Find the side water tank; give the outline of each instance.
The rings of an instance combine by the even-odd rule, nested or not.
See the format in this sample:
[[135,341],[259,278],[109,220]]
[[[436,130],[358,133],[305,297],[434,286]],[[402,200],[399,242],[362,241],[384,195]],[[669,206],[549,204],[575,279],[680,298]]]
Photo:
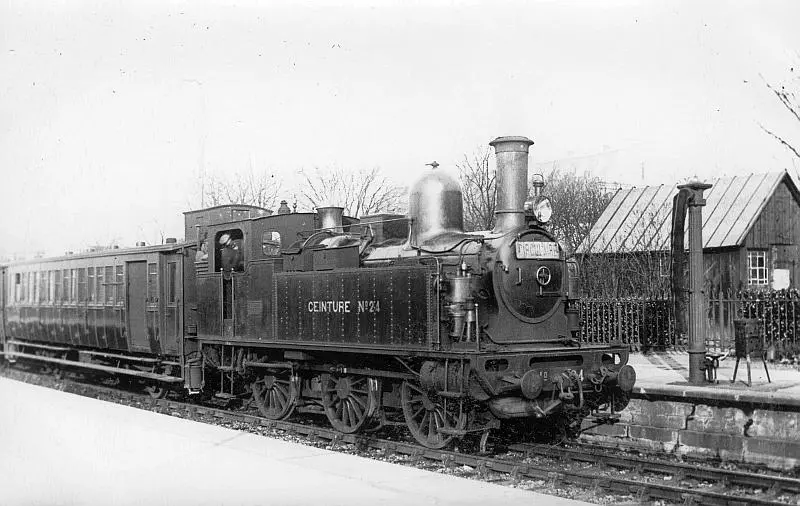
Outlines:
[[423,176],[412,185],[409,196],[409,216],[411,220],[411,246],[419,246],[442,234],[449,233],[463,233],[463,225],[462,192],[458,181],[442,170],[437,170],[434,163],[434,168]]

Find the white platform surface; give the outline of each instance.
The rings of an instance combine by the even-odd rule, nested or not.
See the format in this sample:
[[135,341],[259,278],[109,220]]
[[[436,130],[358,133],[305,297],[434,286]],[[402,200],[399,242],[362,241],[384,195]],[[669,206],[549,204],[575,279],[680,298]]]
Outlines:
[[0,378],[0,506],[120,505],[371,505],[551,505],[588,504],[530,492],[421,470],[277,440],[95,400]]

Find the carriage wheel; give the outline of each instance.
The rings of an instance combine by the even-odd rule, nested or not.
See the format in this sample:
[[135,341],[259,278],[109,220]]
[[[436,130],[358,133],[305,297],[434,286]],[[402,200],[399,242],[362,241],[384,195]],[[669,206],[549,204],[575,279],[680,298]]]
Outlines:
[[463,430],[466,426],[467,416],[463,409],[463,401],[458,399],[447,399],[425,391],[419,386],[404,380],[401,387],[401,400],[405,421],[413,437],[422,445],[434,449],[440,449],[445,447],[454,439],[455,435],[446,431]]
[[336,376],[325,373],[322,377],[322,403],[326,414],[332,426],[339,431],[345,433],[354,433],[360,431],[376,412],[380,403],[379,397],[380,385],[376,379],[377,385],[370,386],[370,378],[353,376]]
[[151,398],[156,399],[160,399],[166,397],[167,389],[161,383],[155,383],[150,385],[145,386],[144,390],[148,393]]
[[254,401],[264,417],[274,420],[280,420],[288,418],[292,414],[297,403],[297,399],[296,390],[292,384],[291,375],[290,371],[278,373],[268,373],[254,382],[251,386]]

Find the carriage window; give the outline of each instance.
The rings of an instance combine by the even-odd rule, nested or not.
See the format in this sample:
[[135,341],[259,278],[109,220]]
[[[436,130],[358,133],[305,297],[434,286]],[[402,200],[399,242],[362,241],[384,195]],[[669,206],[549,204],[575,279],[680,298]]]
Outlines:
[[39,303],[46,302],[47,298],[47,294],[48,292],[47,287],[48,271],[43,271],[38,274],[39,279],[38,286],[39,287],[38,291],[39,291],[37,299]]
[[71,293],[71,285],[70,272],[67,268],[62,271],[63,287],[62,285],[61,300],[64,301],[68,301]]
[[106,266],[104,275],[105,293],[105,300],[106,304],[113,304],[114,300],[114,273],[113,266]]
[[175,303],[176,299],[176,281],[177,265],[174,261],[167,264],[167,303]]
[[60,270],[54,270],[55,279],[54,298],[54,302],[57,302],[61,300],[63,288],[63,284],[62,271]]
[[85,268],[78,269],[78,300],[81,302],[85,302],[87,299],[87,274]]
[[214,265],[217,272],[222,271],[229,272],[231,271],[244,272],[244,253],[245,249],[243,232],[239,229],[232,229],[219,232],[215,235],[214,247],[215,255],[215,261]]
[[78,269],[71,269],[71,283],[70,302],[78,302],[78,281],[79,283],[78,274]]
[[123,291],[124,281],[123,266],[118,264],[115,268],[116,277],[115,284],[115,300],[118,305],[124,305],[124,289]]
[[31,273],[31,294],[30,303],[37,303],[39,298],[39,292],[40,294],[39,287],[40,275],[38,272]]
[[104,274],[103,267],[97,267],[96,272],[97,301],[98,303],[103,303],[105,299],[105,291]]
[[277,231],[265,231],[262,236],[262,251],[265,256],[272,256],[280,254],[281,242],[281,234]]
[[95,271],[95,267],[88,267],[87,272],[88,270],[88,301],[93,303],[96,299]]
[[158,288],[157,265],[156,263],[148,263],[147,272],[147,290],[148,294],[147,301],[151,303],[154,303],[158,301]]

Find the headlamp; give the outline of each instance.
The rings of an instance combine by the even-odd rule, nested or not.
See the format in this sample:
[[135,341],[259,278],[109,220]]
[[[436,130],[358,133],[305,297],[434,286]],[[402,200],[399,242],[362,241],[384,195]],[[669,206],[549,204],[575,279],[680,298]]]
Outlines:
[[533,204],[533,213],[538,222],[545,224],[549,222],[551,218],[552,214],[552,208],[551,203],[549,198],[545,197],[538,197]]

